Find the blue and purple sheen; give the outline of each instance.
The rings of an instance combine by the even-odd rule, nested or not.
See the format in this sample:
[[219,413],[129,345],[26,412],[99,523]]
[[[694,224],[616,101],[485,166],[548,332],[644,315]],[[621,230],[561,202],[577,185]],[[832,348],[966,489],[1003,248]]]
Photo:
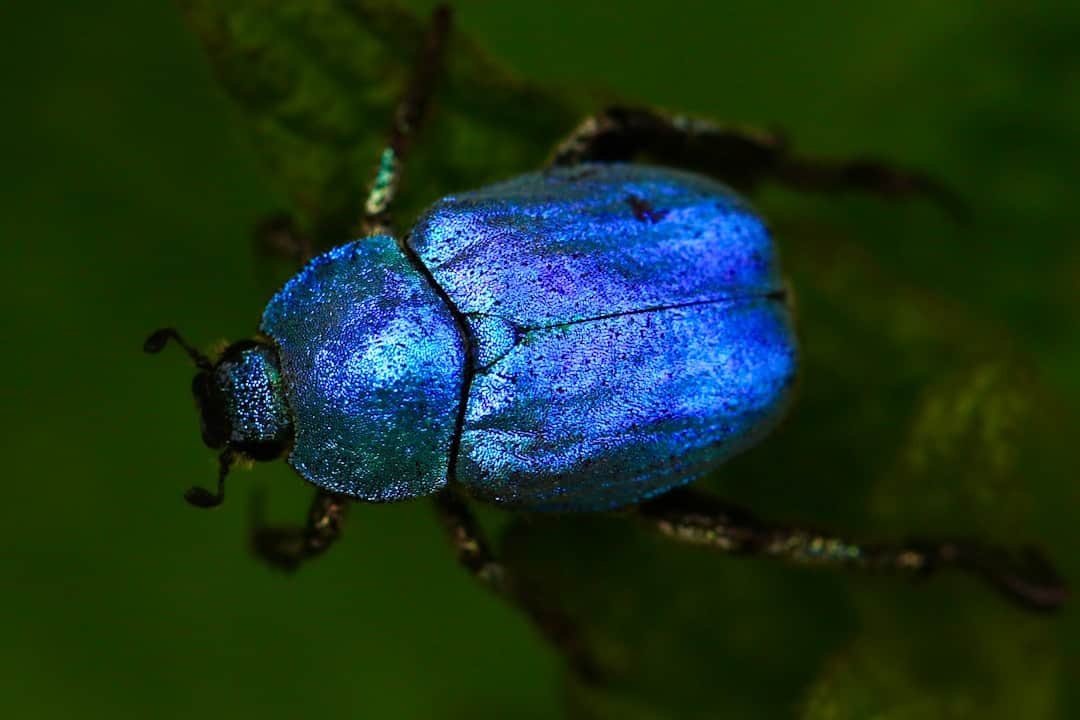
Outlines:
[[[428,494],[453,480],[481,499],[526,510],[596,510],[631,504],[687,482],[757,442],[774,427],[786,408],[796,371],[796,348],[771,238],[759,218],[726,187],[695,174],[639,165],[585,165],[531,174],[469,193],[444,198],[422,216],[406,241],[410,258],[387,237],[370,238],[338,248],[316,259],[272,298],[261,327],[278,345],[297,434],[290,461],[300,474],[317,485],[367,500],[391,500]],[[463,336],[472,345],[469,368]]]
[[450,453],[462,391],[465,348],[451,314],[425,278],[414,269],[391,237],[377,236],[340,246],[314,259],[273,297],[264,311],[261,330],[276,342],[295,424],[295,439],[288,461],[302,477],[324,489],[370,501],[390,501],[431,494],[447,483]]

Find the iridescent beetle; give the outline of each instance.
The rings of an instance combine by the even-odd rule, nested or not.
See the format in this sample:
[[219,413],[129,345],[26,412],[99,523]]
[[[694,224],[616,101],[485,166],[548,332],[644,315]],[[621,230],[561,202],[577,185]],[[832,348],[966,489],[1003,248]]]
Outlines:
[[[951,196],[927,178],[868,162],[826,163],[793,158],[776,138],[640,109],[612,109],[586,120],[557,150],[550,168],[472,192],[443,198],[426,212],[402,241],[389,236],[389,210],[412,133],[419,124],[440,64],[450,13],[436,10],[422,57],[400,109],[364,210],[369,236],[316,256],[266,306],[258,336],[232,345],[211,362],[167,328],[152,334],[144,349],[157,353],[171,338],[183,346],[199,367],[193,385],[206,445],[221,450],[217,492],[193,487],[185,496],[194,506],[211,507],[223,502],[225,474],[238,456],[263,461],[281,457],[318,490],[305,528],[256,528],[255,548],[270,564],[290,570],[326,549],[339,535],[344,508],[351,501],[385,502],[432,496],[465,567],[524,609],[584,674],[594,670],[566,617],[514,590],[514,579],[492,555],[465,503],[465,496],[523,511],[600,511],[629,506],[667,536],[728,551],[918,574],[949,566],[973,572],[1028,608],[1053,609],[1065,601],[1065,586],[1033,550],[1017,561],[1001,550],[976,543],[930,542],[897,547],[857,544],[830,535],[769,525],[682,486],[766,436],[784,413],[798,366],[788,299],[766,227],[726,185],[691,171],[742,184],[767,176],[800,189],[860,189],[893,196],[922,194],[955,208]],[[643,151],[664,162],[664,167],[625,164]]]

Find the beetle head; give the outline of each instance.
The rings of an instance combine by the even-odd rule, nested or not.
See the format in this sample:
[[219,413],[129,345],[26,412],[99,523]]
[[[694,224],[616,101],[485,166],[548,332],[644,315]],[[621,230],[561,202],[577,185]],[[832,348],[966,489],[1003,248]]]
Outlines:
[[199,412],[202,438],[210,449],[220,450],[218,488],[216,494],[196,486],[184,494],[189,503],[201,507],[213,507],[222,503],[224,496],[224,480],[234,460],[241,456],[254,460],[270,460],[281,456],[293,442],[292,420],[285,397],[276,348],[260,340],[246,340],[231,344],[215,363],[185,342],[174,329],[166,328],[153,333],[143,345],[147,353],[159,353],[171,339],[185,350],[196,366],[197,372],[192,382],[192,392]]

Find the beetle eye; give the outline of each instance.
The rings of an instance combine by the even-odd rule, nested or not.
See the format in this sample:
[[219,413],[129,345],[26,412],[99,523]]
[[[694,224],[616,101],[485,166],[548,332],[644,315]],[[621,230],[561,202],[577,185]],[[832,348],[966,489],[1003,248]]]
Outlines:
[[230,433],[226,416],[224,402],[220,392],[211,374],[207,372],[200,372],[193,378],[192,390],[200,416],[201,433],[205,444],[212,449],[219,449],[226,445]]

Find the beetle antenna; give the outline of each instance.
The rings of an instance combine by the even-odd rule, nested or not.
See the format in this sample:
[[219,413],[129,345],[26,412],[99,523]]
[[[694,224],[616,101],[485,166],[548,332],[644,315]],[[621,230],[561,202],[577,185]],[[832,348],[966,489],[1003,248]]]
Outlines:
[[213,366],[209,359],[184,340],[174,328],[161,328],[150,335],[143,344],[143,351],[150,354],[160,353],[171,339],[181,346],[200,370],[211,371]]
[[225,480],[235,459],[235,454],[231,448],[227,448],[219,455],[219,469],[216,493],[212,493],[204,488],[197,486],[190,487],[184,495],[186,501],[194,506],[206,509],[216,507],[222,504],[224,499],[224,490]]

